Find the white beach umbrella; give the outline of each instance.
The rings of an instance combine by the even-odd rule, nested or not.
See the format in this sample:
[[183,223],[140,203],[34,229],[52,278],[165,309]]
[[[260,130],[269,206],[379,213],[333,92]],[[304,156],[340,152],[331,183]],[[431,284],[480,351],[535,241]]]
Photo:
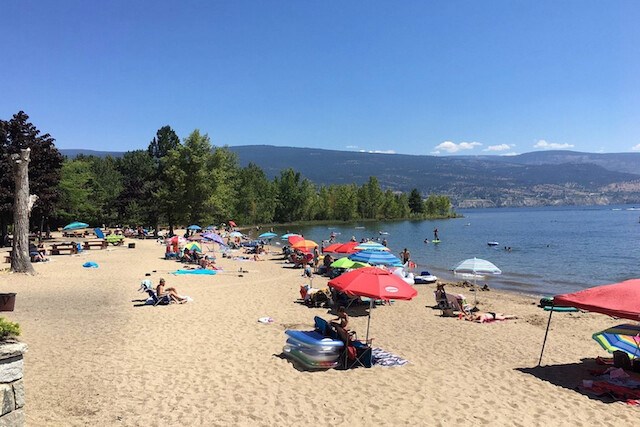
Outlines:
[[503,272],[499,268],[489,261],[483,259],[479,259],[474,257],[474,258],[465,260],[459,263],[453,270],[455,275],[470,275],[474,281],[474,306],[477,305],[477,298],[476,279],[479,277],[483,277],[486,275],[499,275]]

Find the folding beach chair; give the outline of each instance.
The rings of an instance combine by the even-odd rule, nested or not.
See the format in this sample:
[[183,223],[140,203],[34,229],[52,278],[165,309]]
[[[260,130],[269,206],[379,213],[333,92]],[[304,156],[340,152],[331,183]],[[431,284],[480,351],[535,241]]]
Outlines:
[[161,305],[167,305],[171,303],[171,298],[167,295],[163,295],[162,297],[158,297],[154,289],[147,289],[146,291],[148,294],[154,306]]
[[372,365],[372,350],[370,345],[356,339],[353,339],[350,333],[342,327],[336,326],[335,329],[339,339],[345,343],[344,351],[341,360],[342,369],[351,369],[361,366],[369,369]]

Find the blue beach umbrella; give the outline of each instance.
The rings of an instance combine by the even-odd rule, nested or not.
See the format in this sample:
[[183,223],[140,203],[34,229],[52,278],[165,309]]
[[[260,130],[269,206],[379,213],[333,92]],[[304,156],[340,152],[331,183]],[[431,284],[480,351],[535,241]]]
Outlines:
[[364,242],[357,245],[354,249],[358,251],[370,250],[373,251],[389,251],[389,248],[381,244],[376,242],[368,241],[369,242]]
[[283,240],[288,240],[289,237],[294,236],[299,236],[299,234],[295,233],[288,233],[281,236],[282,241]]
[[267,239],[271,239],[277,236],[277,234],[272,232],[265,232],[258,236],[260,238]]
[[89,227],[89,225],[85,223],[81,222],[72,222],[64,227],[63,230],[73,230],[85,228]]
[[378,251],[366,250],[364,251],[356,252],[348,257],[350,260],[355,261],[363,262],[373,265],[402,266],[402,264],[400,259],[394,255],[388,252],[382,251]]
[[192,225],[191,225],[186,228],[189,230],[201,230],[202,228],[198,225],[194,225],[196,224]]

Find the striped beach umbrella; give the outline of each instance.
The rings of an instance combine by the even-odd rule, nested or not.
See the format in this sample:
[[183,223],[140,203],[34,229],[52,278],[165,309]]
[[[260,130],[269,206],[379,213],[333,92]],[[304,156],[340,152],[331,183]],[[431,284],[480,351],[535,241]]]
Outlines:
[[364,251],[357,252],[347,257],[353,261],[358,261],[367,263],[373,265],[402,266],[402,264],[400,259],[394,255],[388,252],[382,251],[375,251],[368,250]]
[[617,350],[625,352],[633,358],[640,357],[640,325],[622,324],[602,331],[597,333],[593,334],[592,338],[601,345],[604,349],[610,353],[612,353]]
[[361,251],[365,250],[382,251],[389,251],[389,248],[379,243],[370,241],[366,241],[368,242],[361,243],[354,247],[355,250]]

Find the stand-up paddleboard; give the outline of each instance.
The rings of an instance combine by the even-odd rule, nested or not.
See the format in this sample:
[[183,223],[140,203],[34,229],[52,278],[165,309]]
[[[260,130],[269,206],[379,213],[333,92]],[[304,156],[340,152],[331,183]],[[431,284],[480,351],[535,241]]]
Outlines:
[[495,241],[491,241],[487,243],[487,245],[492,246],[498,246],[499,244],[499,243]]
[[439,243],[442,241],[440,239],[434,240],[436,239],[432,240],[432,243]]

